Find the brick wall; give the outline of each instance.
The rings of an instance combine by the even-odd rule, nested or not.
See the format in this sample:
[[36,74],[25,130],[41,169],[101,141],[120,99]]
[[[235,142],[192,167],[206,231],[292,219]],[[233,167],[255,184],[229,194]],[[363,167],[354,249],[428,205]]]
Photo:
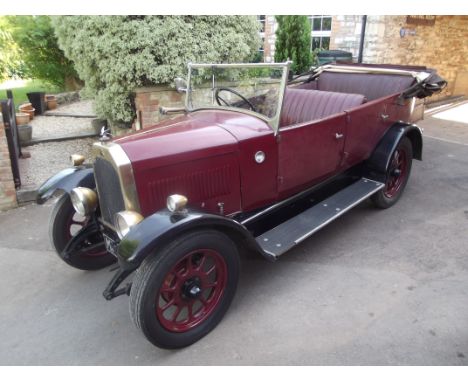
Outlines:
[[0,210],[6,210],[17,206],[16,193],[13,178],[7,142],[3,123],[0,117]]
[[275,16],[267,15],[265,22],[265,30],[264,35],[265,39],[264,44],[264,62],[271,63],[269,62],[274,62],[275,45],[276,37],[275,33],[276,31],[276,25]]
[[138,129],[150,127],[160,121],[160,120],[168,118],[168,116],[164,116],[159,113],[159,106],[172,107],[179,107],[183,106],[184,99],[185,95],[177,92],[174,89],[167,86],[156,86],[154,87],[149,87],[139,88],[135,90],[135,104],[137,116]]
[[[406,23],[406,16],[368,16],[367,21],[363,57],[364,63],[386,63],[416,65],[423,65],[436,69],[449,83],[447,89],[438,98],[451,95],[468,94],[468,16],[437,16],[434,25],[415,25]],[[332,21],[332,33],[330,49],[342,49],[352,52],[354,59],[358,55],[362,16],[335,16]],[[401,38],[400,31],[406,32]]]

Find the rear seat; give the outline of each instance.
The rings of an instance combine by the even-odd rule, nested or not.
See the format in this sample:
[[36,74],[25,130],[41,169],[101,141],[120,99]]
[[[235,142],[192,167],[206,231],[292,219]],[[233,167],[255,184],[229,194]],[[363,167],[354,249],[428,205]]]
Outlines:
[[280,126],[282,127],[324,118],[330,115],[342,112],[346,110],[359,105],[365,102],[365,95],[338,93],[325,91],[298,89],[286,89],[283,104],[280,120]]

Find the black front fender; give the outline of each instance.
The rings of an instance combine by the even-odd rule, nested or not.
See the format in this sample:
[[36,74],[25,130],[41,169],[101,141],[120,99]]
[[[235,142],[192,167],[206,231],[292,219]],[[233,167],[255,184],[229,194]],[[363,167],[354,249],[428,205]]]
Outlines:
[[62,190],[68,193],[74,188],[79,186],[94,189],[95,187],[95,182],[93,172],[93,168],[81,166],[77,167],[67,168],[59,172],[51,177],[40,186],[37,192],[37,198],[36,200],[38,204],[42,204],[52,197],[57,190]]
[[122,265],[129,268],[137,268],[145,258],[173,240],[188,231],[208,228],[218,230],[225,233],[233,239],[237,245],[243,245],[248,248],[261,254],[270,259],[271,257],[262,250],[248,230],[244,226],[232,219],[216,215],[193,211],[189,211],[184,214],[173,214],[166,210],[161,210],[146,218],[131,230],[121,241],[118,248],[118,256]]

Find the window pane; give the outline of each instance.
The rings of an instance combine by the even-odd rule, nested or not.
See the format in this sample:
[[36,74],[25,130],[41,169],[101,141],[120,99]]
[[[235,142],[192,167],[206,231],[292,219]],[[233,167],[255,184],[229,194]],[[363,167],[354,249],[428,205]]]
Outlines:
[[322,44],[322,49],[327,50],[329,50],[330,41],[330,37],[322,37],[322,41],[321,46]]
[[314,50],[320,48],[320,37],[313,37],[312,40],[312,50]]
[[313,19],[313,23],[312,30],[315,31],[320,31],[321,29],[321,18],[315,18]]
[[322,30],[329,31],[327,30],[331,30],[331,26],[332,18],[330,17],[324,17],[323,20],[322,26]]

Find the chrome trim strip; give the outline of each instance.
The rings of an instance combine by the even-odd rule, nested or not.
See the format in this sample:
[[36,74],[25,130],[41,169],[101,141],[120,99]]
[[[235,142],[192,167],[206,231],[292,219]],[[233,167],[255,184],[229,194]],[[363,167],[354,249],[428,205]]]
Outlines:
[[126,153],[119,144],[113,142],[105,143],[97,142],[93,144],[93,150],[98,154],[111,163],[118,175],[126,210],[140,212],[140,206],[131,162]]
[[381,189],[386,185],[383,183],[377,182],[373,180],[365,178],[361,178],[375,183],[379,186],[377,188],[372,190],[354,203],[351,204],[329,219],[312,230],[295,240],[293,244],[298,244],[309,237],[316,232],[333,221],[340,216],[366,199],[373,194]]

